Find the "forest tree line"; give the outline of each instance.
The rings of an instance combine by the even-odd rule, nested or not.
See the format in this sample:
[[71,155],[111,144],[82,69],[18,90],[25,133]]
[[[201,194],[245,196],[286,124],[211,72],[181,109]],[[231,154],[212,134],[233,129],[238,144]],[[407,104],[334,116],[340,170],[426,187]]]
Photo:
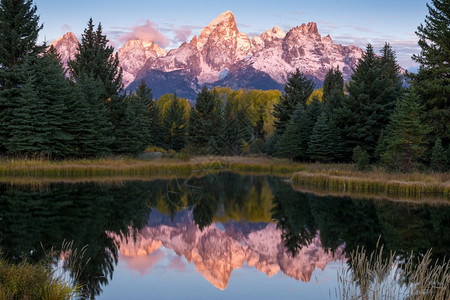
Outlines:
[[[449,170],[450,114],[449,108],[450,90],[449,50],[445,43],[450,39],[450,30],[447,21],[450,17],[447,0],[433,0],[425,24],[418,27],[419,45],[423,51],[412,58],[421,65],[418,74],[402,74],[393,50],[387,42],[378,56],[370,44],[356,66],[350,81],[345,84],[340,69],[329,69],[321,92],[298,70],[290,75],[282,94],[277,91],[234,91],[228,88],[201,89],[194,104],[173,94],[166,94],[155,102],[150,89],[144,82],[132,93],[125,93],[117,54],[102,31],[102,25],[95,26],[91,18],[83,34],[74,60],[70,60],[65,70],[55,49],[36,44],[41,26],[33,1],[2,0],[0,8],[0,154],[24,157],[45,156],[58,159],[69,157],[95,157],[109,155],[137,155],[150,146],[196,154],[235,155],[263,152],[273,156],[308,162],[356,162],[359,168],[364,169],[370,164],[379,163],[392,170],[409,171],[428,166],[437,171]],[[409,87],[404,89],[404,81]]]

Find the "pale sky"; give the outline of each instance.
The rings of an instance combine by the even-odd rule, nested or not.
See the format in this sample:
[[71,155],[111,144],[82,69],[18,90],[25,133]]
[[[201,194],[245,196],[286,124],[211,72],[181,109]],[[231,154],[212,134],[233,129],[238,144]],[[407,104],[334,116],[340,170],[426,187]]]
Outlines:
[[415,32],[419,24],[423,22],[427,14],[426,1],[412,0],[380,0],[376,1],[352,0],[335,1],[331,0],[316,1],[292,0],[254,1],[232,0],[221,1],[185,0],[156,1],[150,0],[79,0],[75,1],[59,0],[35,0],[44,28],[40,35],[40,41],[51,42],[68,31],[73,31],[79,38],[91,16],[95,23],[101,22],[105,33],[117,49],[130,37],[136,35],[151,38],[167,50],[176,48],[184,41],[188,41],[217,16],[228,10],[233,12],[240,31],[246,33],[251,37],[260,34],[276,25],[286,31],[303,23],[316,22],[321,36],[329,34],[335,43],[346,45],[355,45],[364,48],[370,41],[377,51],[388,41],[397,53],[398,61],[403,68],[409,68],[416,65],[410,58],[412,54],[419,53]]

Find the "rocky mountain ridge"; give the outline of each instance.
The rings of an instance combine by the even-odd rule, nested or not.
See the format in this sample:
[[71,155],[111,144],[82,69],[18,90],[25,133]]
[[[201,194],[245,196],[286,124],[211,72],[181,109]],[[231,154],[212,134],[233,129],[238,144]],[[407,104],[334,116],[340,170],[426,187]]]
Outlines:
[[[129,40],[118,52],[120,64],[124,73],[124,85],[129,89],[134,89],[143,79],[152,87],[155,98],[167,92],[176,92],[179,96],[193,99],[203,84],[211,87],[220,85],[235,88],[282,89],[290,73],[298,69],[320,86],[329,68],[339,66],[346,81],[350,78],[353,69],[364,51],[356,46],[344,46],[334,43],[329,35],[322,37],[318,31],[317,24],[313,22],[292,28],[287,33],[276,27],[250,39],[248,35],[239,31],[233,14],[228,10],[216,18],[201,31],[198,37],[194,36],[191,41],[182,43],[179,48],[166,51],[151,41]],[[52,43],[61,55],[64,62],[74,57],[74,35],[70,33]],[[176,91],[178,84],[184,87]],[[172,83],[166,83],[170,79]]]

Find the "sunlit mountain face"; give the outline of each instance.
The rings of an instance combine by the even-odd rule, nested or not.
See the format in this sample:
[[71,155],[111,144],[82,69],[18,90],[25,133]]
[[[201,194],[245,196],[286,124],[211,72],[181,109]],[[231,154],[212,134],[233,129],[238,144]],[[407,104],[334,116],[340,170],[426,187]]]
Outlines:
[[[295,27],[286,32],[275,26],[265,32],[250,39],[248,35],[239,31],[233,12],[227,11],[216,18],[203,28],[198,37],[194,36],[191,41],[182,43],[178,48],[167,51],[152,41],[138,40],[129,40],[118,51],[119,61],[123,71],[123,83],[127,89],[134,90],[143,80],[152,87],[153,95],[157,98],[166,93],[176,92],[181,97],[193,99],[202,86],[226,86],[235,89],[243,88],[252,89],[282,89],[288,78],[297,68],[320,87],[329,69],[339,67],[343,74],[345,80],[349,80],[357,61],[363,55],[363,50],[355,46],[346,46],[335,44],[330,36],[321,37],[316,23],[312,22]],[[78,42],[71,32],[51,43],[60,54],[64,63],[74,58]]]

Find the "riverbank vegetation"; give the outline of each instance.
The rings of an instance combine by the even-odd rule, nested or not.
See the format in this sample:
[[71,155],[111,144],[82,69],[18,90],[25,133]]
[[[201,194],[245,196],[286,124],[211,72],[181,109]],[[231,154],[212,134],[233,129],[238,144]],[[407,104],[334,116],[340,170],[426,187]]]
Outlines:
[[55,274],[54,270],[42,263],[38,263],[34,264],[30,263],[25,260],[19,263],[11,263],[3,259],[0,251],[0,300],[21,299],[33,299],[56,300],[75,299],[78,297],[79,289],[76,285],[73,285],[62,277]]
[[427,251],[422,257],[416,257],[412,255],[401,260],[397,257],[395,252],[386,253],[383,246],[377,247],[372,253],[363,248],[359,248],[351,252],[348,262],[351,268],[343,268],[338,275],[338,282],[339,286],[336,291],[337,299],[418,299],[427,299],[444,300],[450,298],[450,261],[446,260],[435,262],[431,259],[431,250]]

